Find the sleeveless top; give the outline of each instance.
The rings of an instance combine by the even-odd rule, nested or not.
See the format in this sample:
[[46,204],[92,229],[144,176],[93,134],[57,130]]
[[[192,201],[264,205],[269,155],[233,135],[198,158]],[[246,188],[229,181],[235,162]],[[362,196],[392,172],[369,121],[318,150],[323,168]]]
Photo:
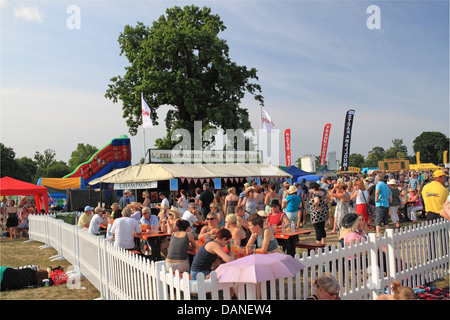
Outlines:
[[282,211],[281,210],[278,214],[274,215],[271,212],[268,217],[268,221],[269,225],[274,225],[272,224],[281,225],[282,223],[282,218],[285,213]]
[[235,212],[235,207],[237,206],[238,202],[239,201],[228,201],[227,212],[225,213],[230,214],[234,214]]
[[359,189],[358,194],[355,199],[356,199],[356,204],[368,204],[368,202],[369,196],[367,190],[360,190]]
[[247,198],[246,200],[245,209],[248,213],[252,214],[253,213],[257,213],[257,201],[255,197],[253,201],[251,201]]
[[[262,235],[260,236],[257,234],[255,234],[256,240],[256,244],[258,248],[261,248],[263,244],[264,237],[264,233],[267,228],[264,228],[262,232]],[[274,236],[274,239],[270,241],[267,250],[267,252],[270,252],[276,250],[278,247],[278,242],[276,238]]]
[[[310,216],[310,220],[312,224],[323,222],[327,220],[329,211],[327,204],[325,200],[326,199],[325,195],[323,195],[319,193],[312,193],[310,199],[309,198]],[[319,207],[317,210],[314,204],[314,199],[317,197],[319,200]]]
[[193,262],[191,266],[191,271],[210,271],[213,263],[214,263],[217,258],[217,254],[212,254],[208,252],[205,248],[206,244],[215,240],[211,239],[203,245],[198,251],[194,258]]
[[188,258],[189,242],[188,233],[186,232],[185,236],[181,238],[177,237],[176,237],[172,234],[169,248],[167,258],[173,260],[185,260]]

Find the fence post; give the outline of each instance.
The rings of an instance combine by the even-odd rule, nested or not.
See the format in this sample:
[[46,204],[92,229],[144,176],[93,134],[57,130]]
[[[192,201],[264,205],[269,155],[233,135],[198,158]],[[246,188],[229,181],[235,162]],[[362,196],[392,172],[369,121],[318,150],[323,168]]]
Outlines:
[[368,288],[371,289],[371,297],[374,301],[377,296],[377,290],[380,286],[381,280],[380,269],[378,265],[378,259],[377,236],[375,233],[369,233],[368,235],[369,253],[368,251],[369,261],[368,272],[369,276],[368,281]]
[[386,266],[387,268],[387,279],[389,283],[390,283],[396,279],[397,270],[396,269],[397,263],[395,255],[394,229],[386,229],[385,236],[387,238],[388,242],[386,246],[386,261],[388,265]]
[[49,215],[47,214],[45,215],[44,216],[44,228],[45,240],[45,244],[39,247],[39,249],[44,249],[51,248],[50,242],[49,240],[48,223]]
[[64,256],[62,254],[62,224],[63,220],[57,219],[55,217],[55,220],[57,228],[56,232],[57,236],[57,248],[54,248],[57,250],[58,254],[51,257],[50,258],[51,261],[65,260]]

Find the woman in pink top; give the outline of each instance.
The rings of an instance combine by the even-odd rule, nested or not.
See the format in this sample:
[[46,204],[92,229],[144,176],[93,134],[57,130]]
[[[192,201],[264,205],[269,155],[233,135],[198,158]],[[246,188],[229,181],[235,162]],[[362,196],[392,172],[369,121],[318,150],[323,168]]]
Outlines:
[[422,202],[420,196],[415,189],[411,188],[409,190],[407,211],[408,217],[412,222],[416,222],[417,218],[416,217],[416,212],[422,210],[423,208]]
[[339,238],[343,246],[346,242],[349,246],[351,242],[357,243],[363,239],[367,239],[367,235],[364,231],[364,222],[363,217],[359,215],[354,213],[348,213],[343,217],[342,222],[342,229]]

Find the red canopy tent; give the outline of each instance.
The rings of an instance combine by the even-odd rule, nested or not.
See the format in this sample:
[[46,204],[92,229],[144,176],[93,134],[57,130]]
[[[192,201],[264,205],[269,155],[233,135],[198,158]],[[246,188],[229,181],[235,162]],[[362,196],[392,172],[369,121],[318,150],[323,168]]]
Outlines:
[[9,177],[4,177],[0,179],[0,196],[21,195],[34,195],[36,205],[38,212],[42,209],[48,212],[48,201],[47,188],[11,178]]

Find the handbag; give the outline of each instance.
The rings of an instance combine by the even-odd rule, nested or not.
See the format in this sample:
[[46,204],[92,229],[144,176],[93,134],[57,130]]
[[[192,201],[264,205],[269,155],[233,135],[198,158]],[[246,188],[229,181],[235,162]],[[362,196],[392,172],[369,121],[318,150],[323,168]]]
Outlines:
[[367,201],[363,192],[362,193],[363,197],[367,205],[367,210],[368,214],[372,214],[373,210],[372,207]]

